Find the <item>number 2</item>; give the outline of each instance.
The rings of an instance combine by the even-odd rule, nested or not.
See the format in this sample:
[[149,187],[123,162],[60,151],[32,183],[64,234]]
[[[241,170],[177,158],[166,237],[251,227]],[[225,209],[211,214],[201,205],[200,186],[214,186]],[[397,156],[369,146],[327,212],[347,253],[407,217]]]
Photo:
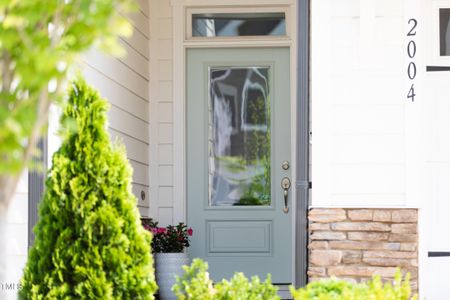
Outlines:
[[411,19],[409,19],[408,24],[414,23],[413,24],[413,25],[409,32],[408,32],[407,36],[415,36],[416,34],[415,27],[416,29],[417,24],[417,20],[413,18]]

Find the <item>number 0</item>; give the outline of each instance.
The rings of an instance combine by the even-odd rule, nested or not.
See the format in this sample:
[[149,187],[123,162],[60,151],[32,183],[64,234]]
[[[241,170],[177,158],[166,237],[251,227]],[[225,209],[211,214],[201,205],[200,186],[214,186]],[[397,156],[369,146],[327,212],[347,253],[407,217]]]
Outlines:
[[408,55],[410,58],[414,58],[416,53],[416,45],[414,41],[409,41],[407,48]]
[[414,62],[410,62],[408,66],[407,72],[408,74],[409,79],[412,80],[416,77],[416,66]]

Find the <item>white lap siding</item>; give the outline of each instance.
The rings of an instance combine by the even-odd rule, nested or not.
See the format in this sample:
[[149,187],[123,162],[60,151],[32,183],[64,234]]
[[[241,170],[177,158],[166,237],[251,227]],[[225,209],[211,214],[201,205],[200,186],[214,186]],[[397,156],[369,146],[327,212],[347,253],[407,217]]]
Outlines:
[[312,178],[314,190],[312,204],[316,206],[373,206],[388,207],[405,205],[405,106],[410,105],[405,98],[404,83],[405,79],[404,46],[404,20],[403,1],[366,1],[352,0],[340,1],[325,0],[311,2],[311,97],[313,142],[312,147]]
[[[176,221],[174,218],[173,195],[173,188],[174,184],[173,177],[173,107],[172,91],[173,85],[172,62],[172,16],[170,2],[169,0],[149,0],[150,10],[150,146],[150,196],[151,200],[150,211],[150,215],[157,220],[163,225],[171,224]],[[180,65],[179,72],[183,72],[183,68]]]
[[22,270],[26,262],[28,247],[28,224],[27,220],[28,214],[28,180],[27,171],[25,171],[22,176],[17,188],[16,193],[9,208],[7,219],[6,244],[6,256],[7,267],[6,282],[0,282],[0,299],[12,300],[17,298],[17,285],[20,281],[22,274]]
[[[422,298],[447,299],[450,292],[447,271],[450,267],[450,257],[428,257],[428,252],[450,252],[450,236],[447,232],[450,222],[448,217],[450,190],[450,120],[448,116],[450,91],[449,84],[450,72],[426,72],[426,66],[450,66],[449,57],[439,58],[439,42],[436,35],[439,31],[438,7],[450,8],[450,1],[419,0],[407,1],[347,0],[343,1],[323,0],[311,2],[311,96],[313,141],[312,150],[312,178],[314,190],[311,204],[316,207],[409,208],[419,208],[419,290]],[[409,79],[407,70],[412,61],[418,70],[413,80]],[[408,55],[407,46],[412,40],[417,48],[415,55]],[[413,103],[407,96],[413,83],[416,95]],[[408,31],[417,33],[408,36]]]
[[117,58],[93,50],[87,53],[84,59],[83,73],[88,83],[98,89],[103,97],[107,98],[110,103],[109,120],[109,130],[112,140],[118,139],[125,144],[129,161],[133,169],[133,192],[138,199],[138,206],[142,216],[148,216],[150,203],[149,178],[149,145],[150,141],[149,126],[150,122],[149,113],[149,40],[150,36],[149,15],[148,1],[138,1],[140,10],[125,17],[133,26],[133,36],[128,38],[121,38],[120,43],[126,51],[126,56]]

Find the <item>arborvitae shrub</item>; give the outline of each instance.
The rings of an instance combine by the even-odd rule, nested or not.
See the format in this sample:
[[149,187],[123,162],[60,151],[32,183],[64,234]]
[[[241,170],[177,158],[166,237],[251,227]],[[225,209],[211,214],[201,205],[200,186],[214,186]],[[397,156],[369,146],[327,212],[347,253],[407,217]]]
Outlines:
[[59,150],[53,155],[52,164],[46,183],[46,189],[39,211],[39,220],[35,228],[36,240],[30,251],[22,282],[22,289],[19,294],[21,299],[152,299],[156,288],[150,245],[151,236],[141,225],[135,199],[131,191],[131,171],[126,158],[124,148],[111,143],[106,128],[107,123],[106,112],[108,107],[107,102],[81,79],[77,79],[72,85],[62,119],[64,140]]

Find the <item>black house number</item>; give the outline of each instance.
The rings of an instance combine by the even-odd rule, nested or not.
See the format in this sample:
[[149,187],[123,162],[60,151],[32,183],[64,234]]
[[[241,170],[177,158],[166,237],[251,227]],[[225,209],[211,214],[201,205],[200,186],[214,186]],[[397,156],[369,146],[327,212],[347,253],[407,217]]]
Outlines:
[[407,53],[409,60],[407,70],[407,74],[408,78],[411,83],[411,85],[407,94],[407,99],[413,101],[414,101],[416,95],[414,88],[414,80],[417,74],[417,68],[415,62],[415,58],[417,50],[415,39],[416,34],[417,20],[413,18],[408,20],[409,30],[407,34],[407,38],[409,39],[407,46]]

